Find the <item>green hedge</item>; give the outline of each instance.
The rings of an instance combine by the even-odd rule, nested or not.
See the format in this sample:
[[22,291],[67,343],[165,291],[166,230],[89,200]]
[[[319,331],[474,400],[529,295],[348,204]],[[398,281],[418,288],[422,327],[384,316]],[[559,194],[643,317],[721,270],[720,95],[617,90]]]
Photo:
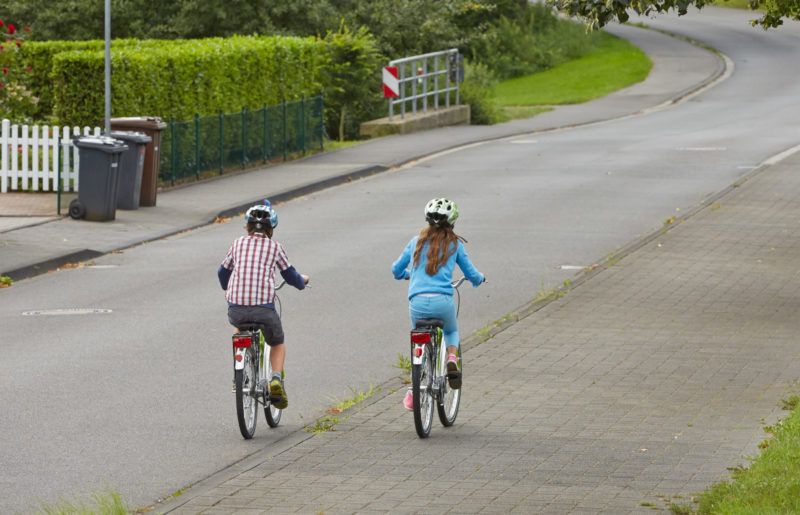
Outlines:
[[53,59],[55,55],[66,51],[96,50],[103,49],[104,41],[57,41],[35,42],[24,42],[19,52],[15,53],[15,62],[13,66],[24,69],[31,65],[31,70],[25,73],[25,85],[39,100],[33,112],[33,119],[38,120],[46,120],[53,114],[53,90],[51,76]]
[[[156,40],[127,40],[122,44],[112,46],[112,117],[152,115],[189,121],[196,113],[201,115],[239,111],[244,107],[251,109],[318,94],[323,90],[323,73],[330,59],[324,41],[314,38],[273,37],[234,37],[197,40],[160,41]],[[101,125],[104,115],[104,51],[87,49],[52,54],[52,71],[50,75],[53,100],[53,114],[57,120],[77,125]]]

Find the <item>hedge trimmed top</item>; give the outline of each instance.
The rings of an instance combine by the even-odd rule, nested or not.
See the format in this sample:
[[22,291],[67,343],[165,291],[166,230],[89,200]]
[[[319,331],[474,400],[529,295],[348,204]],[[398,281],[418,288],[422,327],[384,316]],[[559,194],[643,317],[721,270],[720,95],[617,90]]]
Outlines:
[[[320,94],[323,90],[324,74],[331,57],[325,41],[319,38],[237,36],[229,38],[182,40],[113,40],[111,49],[113,117],[149,115],[188,121],[195,113],[206,115],[263,106]],[[42,119],[54,115],[57,121],[77,125],[102,125],[104,88],[104,41],[64,42],[27,42],[17,56],[20,65],[32,65],[27,85],[39,99],[36,118]]]

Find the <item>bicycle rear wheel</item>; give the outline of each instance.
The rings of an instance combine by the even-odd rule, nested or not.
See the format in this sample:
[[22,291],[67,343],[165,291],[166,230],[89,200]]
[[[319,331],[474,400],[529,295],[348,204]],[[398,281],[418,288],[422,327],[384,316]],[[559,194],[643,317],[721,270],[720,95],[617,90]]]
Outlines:
[[252,348],[248,348],[245,353],[243,370],[235,370],[236,404],[237,416],[240,432],[245,439],[251,439],[255,431],[257,419],[257,404],[256,389],[257,365],[254,352]]
[[431,354],[429,345],[424,345],[421,364],[417,365],[412,365],[412,381],[413,409],[416,432],[420,438],[427,438],[430,433],[433,417],[434,402],[433,393],[433,358]]
[[264,410],[267,422],[270,428],[274,428],[278,426],[282,415],[282,410],[275,407],[270,401],[270,395],[268,385],[272,375],[272,368],[269,360],[270,356],[269,346],[266,349],[264,358],[266,362],[265,365],[267,381],[267,385],[265,389]]
[[[452,426],[456,419],[460,403],[461,389],[451,389],[449,382],[445,377],[443,381],[441,393],[442,397],[442,404],[437,403],[437,409],[440,422],[446,427]],[[462,364],[460,346],[458,352],[458,356],[459,370],[461,370]]]

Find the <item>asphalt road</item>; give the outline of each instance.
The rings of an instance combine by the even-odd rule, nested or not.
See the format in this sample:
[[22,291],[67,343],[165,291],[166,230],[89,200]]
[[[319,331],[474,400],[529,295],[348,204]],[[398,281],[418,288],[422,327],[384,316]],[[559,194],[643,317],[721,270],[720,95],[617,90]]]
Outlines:
[[[590,266],[731,184],[767,158],[798,143],[800,71],[794,64],[800,43],[793,28],[766,33],[747,24],[747,13],[708,9],[704,14],[646,20],[647,25],[680,33],[721,50],[736,65],[731,76],[712,89],[670,109],[576,129],[511,138],[474,145],[362,181],[335,188],[278,206],[280,224],[275,234],[300,272],[311,275],[311,288],[302,292],[282,290],[283,318],[287,335],[287,386],[291,404],[278,430],[269,430],[261,420],[254,440],[245,443],[238,434],[232,393],[229,337],[224,300],[214,273],[230,242],[242,232],[241,220],[210,226],[94,260],[97,266],[49,274],[15,284],[0,309],[2,331],[0,449],[0,512],[35,509],[38,498],[50,502],[115,487],[136,506],[147,505],[236,461],[312,421],[332,404],[399,374],[392,366],[406,349],[407,316],[406,283],[392,281],[389,266],[422,223],[422,208],[429,197],[446,196],[457,200],[461,214],[456,231],[468,239],[468,253],[490,282],[478,289],[463,288],[460,330],[467,335],[577,274],[576,267]],[[113,311],[75,316],[24,315],[28,311],[88,307]]]

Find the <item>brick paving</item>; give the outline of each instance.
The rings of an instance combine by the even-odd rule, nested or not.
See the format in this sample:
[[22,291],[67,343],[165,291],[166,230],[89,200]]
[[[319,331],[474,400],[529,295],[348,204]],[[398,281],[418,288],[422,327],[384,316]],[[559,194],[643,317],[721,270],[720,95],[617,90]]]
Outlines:
[[762,428],[785,414],[779,407],[800,375],[800,321],[796,315],[800,307],[800,154],[765,169],[604,270],[597,271],[564,296],[545,305],[483,343],[466,347],[464,392],[458,419],[451,429],[435,423],[429,440],[420,440],[415,434],[412,415],[400,407],[404,389],[399,380],[388,385],[364,409],[353,409],[334,431],[305,437],[270,456],[255,460],[238,472],[203,485],[155,510],[177,514],[320,513],[645,513],[669,510],[669,502],[692,505],[692,497],[759,452],[758,443],[767,437]]

